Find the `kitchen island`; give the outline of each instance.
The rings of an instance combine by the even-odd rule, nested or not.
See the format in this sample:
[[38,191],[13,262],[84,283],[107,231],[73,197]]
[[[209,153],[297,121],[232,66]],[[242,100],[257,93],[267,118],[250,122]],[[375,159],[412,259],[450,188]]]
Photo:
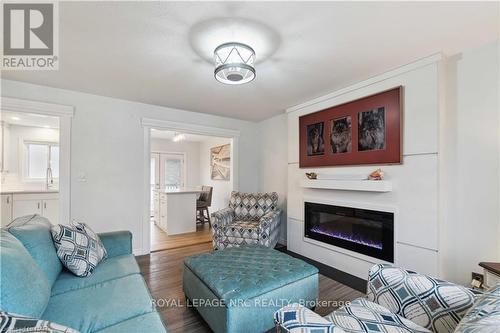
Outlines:
[[169,235],[174,235],[192,232],[196,232],[196,202],[198,195],[202,192],[200,189],[183,187],[182,188],[158,190],[159,205],[158,213],[159,217],[156,221],[157,226],[167,233]]

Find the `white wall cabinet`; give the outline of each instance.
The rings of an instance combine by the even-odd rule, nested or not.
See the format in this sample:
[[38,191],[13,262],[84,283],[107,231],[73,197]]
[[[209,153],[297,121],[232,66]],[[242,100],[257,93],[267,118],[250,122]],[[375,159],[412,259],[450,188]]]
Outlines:
[[8,151],[9,143],[10,129],[8,124],[2,121],[0,124],[0,141],[1,139],[0,146],[0,172],[5,172],[9,170],[8,165]]
[[12,194],[2,194],[1,197],[1,226],[3,227],[7,225],[12,219]]
[[59,199],[57,193],[42,193],[40,194],[14,194],[13,196],[12,215],[13,219],[23,216],[33,214],[38,214],[47,218],[53,224],[59,223]]

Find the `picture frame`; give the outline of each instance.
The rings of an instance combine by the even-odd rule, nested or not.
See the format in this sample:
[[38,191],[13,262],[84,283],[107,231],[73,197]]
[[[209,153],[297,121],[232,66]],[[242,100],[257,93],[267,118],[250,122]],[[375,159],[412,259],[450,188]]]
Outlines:
[[299,117],[299,168],[358,165],[393,164],[402,164],[402,125],[403,115],[402,109],[403,87],[399,86],[388,90],[303,116]]
[[231,144],[226,144],[224,145],[218,146],[210,148],[210,171],[212,180],[219,180],[228,181],[230,180],[231,166]]

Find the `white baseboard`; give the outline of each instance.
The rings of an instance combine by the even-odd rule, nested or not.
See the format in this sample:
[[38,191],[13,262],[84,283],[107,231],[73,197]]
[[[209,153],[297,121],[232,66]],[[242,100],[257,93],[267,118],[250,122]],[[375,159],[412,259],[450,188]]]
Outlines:
[[135,256],[143,255],[148,254],[151,252],[148,250],[143,249],[139,248],[140,249],[133,249],[133,251],[132,251]]

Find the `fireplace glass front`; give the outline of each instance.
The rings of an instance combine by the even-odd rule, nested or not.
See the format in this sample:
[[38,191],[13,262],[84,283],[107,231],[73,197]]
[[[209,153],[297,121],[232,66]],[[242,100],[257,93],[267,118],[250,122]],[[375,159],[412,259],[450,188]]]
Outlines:
[[353,251],[390,262],[394,262],[394,214],[390,212],[386,212],[347,207],[321,204],[317,203],[305,202],[305,237]]

